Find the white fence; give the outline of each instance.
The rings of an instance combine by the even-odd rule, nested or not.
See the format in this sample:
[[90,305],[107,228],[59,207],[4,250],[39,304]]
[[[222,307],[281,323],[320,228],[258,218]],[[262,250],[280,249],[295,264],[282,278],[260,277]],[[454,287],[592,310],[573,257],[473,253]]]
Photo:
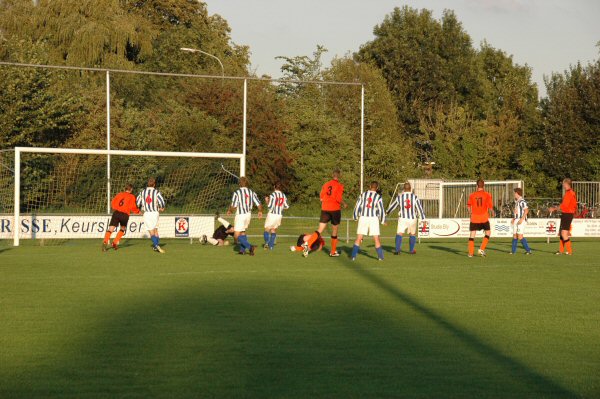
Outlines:
[[[429,179],[408,179],[412,186],[413,190],[422,201],[427,218],[463,218],[468,217],[467,201],[470,194],[476,190],[476,182],[472,181],[448,181]],[[512,209],[514,202],[514,189],[518,187],[524,189],[523,181],[515,180],[509,181],[490,181],[485,183],[485,189],[492,194],[494,205],[494,209],[498,217],[510,217],[512,214]]]
[[574,181],[572,184],[572,188],[576,193],[579,205],[578,208],[577,216],[581,218],[600,218],[600,182],[584,181]]

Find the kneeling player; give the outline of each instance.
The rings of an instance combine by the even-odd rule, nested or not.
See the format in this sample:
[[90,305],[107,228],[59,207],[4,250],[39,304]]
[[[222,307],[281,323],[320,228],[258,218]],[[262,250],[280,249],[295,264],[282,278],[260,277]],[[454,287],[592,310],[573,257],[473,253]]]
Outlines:
[[301,234],[298,238],[296,246],[291,246],[290,249],[293,252],[298,251],[302,251],[304,257],[307,257],[310,252],[315,252],[320,251],[323,247],[325,243],[319,232],[315,231],[314,233],[310,234]]
[[511,254],[515,254],[517,250],[518,242],[520,240],[525,250],[526,255],[531,255],[531,250],[526,239],[524,236],[524,231],[527,224],[527,218],[529,211],[527,203],[523,197],[523,190],[520,188],[514,188],[515,204],[514,213],[512,223],[513,233],[513,237]]
[[202,244],[206,244],[208,243],[215,246],[224,246],[229,245],[229,241],[227,241],[227,237],[232,236],[233,238],[235,230],[233,226],[229,222],[222,218],[218,217],[218,221],[222,224],[214,232],[213,237],[208,237],[204,235],[201,240]]
[[378,182],[374,181],[370,183],[369,190],[363,193],[359,198],[354,209],[354,220],[358,220],[357,238],[352,250],[351,259],[354,261],[359,252],[361,243],[364,235],[371,235],[374,239],[376,252],[380,261],[384,259],[384,255],[379,236],[380,232],[379,223],[385,223],[385,214],[382,196],[377,192],[379,188]]
[[118,245],[126,230],[131,211],[139,215],[140,211],[136,205],[136,198],[132,193],[133,189],[133,185],[129,184],[125,187],[125,191],[116,195],[111,202],[111,206],[114,211],[111,218],[108,229],[105,235],[102,248],[103,252],[107,251],[112,233],[120,226],[120,229],[111,246],[116,250],[118,249]]

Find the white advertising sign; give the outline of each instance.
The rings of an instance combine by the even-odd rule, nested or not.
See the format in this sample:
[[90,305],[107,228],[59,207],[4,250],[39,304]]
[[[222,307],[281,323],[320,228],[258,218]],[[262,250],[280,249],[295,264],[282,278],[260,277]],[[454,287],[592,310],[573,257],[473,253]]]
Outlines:
[[[19,233],[21,239],[60,239],[83,238],[96,238],[101,237],[107,229],[110,221],[110,216],[59,215],[23,215],[20,220]],[[197,238],[203,235],[212,235],[214,231],[214,217],[209,216],[171,215],[160,215],[158,229],[161,237],[168,238]],[[147,238],[148,234],[144,226],[143,217],[138,215],[132,215],[129,220],[125,237],[132,238]],[[8,239],[12,238],[15,230],[12,216],[0,215],[0,239]]]
[[[419,238],[469,238],[469,219],[431,219],[419,221]],[[560,219],[529,219],[525,229],[525,236],[530,237],[557,237],[560,224]],[[573,237],[600,237],[600,219],[574,219],[573,221],[571,233]],[[490,220],[490,225],[493,237],[513,237],[511,219],[504,219],[496,218]],[[481,237],[484,233],[480,231],[476,234]]]

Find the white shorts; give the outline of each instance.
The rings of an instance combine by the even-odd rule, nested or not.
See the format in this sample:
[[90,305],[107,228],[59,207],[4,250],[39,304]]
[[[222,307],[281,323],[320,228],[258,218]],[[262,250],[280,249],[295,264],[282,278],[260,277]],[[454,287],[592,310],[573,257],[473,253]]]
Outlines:
[[357,234],[362,235],[375,236],[379,236],[380,234],[379,218],[374,216],[370,217],[360,216],[358,222]]
[[518,219],[516,219],[513,224],[512,226],[512,230],[513,234],[522,235],[524,234],[524,231],[527,224],[527,222],[525,221],[519,225],[518,223]]
[[234,223],[234,231],[237,232],[245,232],[249,226],[251,219],[251,213],[248,213],[244,214],[238,214],[235,216]]
[[153,230],[158,227],[159,213],[160,212],[144,212],[143,217],[144,223],[148,231]]
[[281,225],[282,221],[282,215],[272,214],[273,213],[268,213],[265,220],[264,228],[267,229],[276,229]]
[[398,221],[397,234],[403,234],[407,233],[411,235],[415,235],[417,231],[417,219],[411,219],[399,218]]

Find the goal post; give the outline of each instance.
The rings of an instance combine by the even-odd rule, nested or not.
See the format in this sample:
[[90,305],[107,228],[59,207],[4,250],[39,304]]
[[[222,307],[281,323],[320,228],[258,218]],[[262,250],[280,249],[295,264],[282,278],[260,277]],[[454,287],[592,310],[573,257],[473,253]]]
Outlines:
[[[82,149],[15,147],[14,152],[14,185],[12,237],[14,246],[18,246],[22,235],[21,229],[24,213],[35,215],[76,215],[79,219],[88,217],[106,230],[107,206],[110,213],[111,194],[108,188],[121,189],[127,184],[134,184],[136,192],[141,189],[149,177],[157,178],[160,190],[165,197],[170,216],[181,215],[182,226],[189,222],[188,236],[201,230],[193,228],[191,218],[209,214],[225,206],[228,201],[231,187],[237,180],[235,174],[227,170],[222,163],[227,163],[228,167],[244,175],[244,153],[234,153],[143,151],[98,149]],[[29,227],[33,230],[33,215]],[[90,238],[100,236],[89,234]],[[54,232],[57,238],[62,236]],[[206,232],[208,227],[202,227]]]
[[[430,218],[464,218],[468,217],[468,210],[466,205],[470,194],[476,190],[476,181],[446,181],[439,179],[409,179],[415,194],[417,194],[423,203],[426,215]],[[491,193],[494,203],[494,208],[498,217],[510,217],[512,214],[512,207],[514,200],[514,189],[518,187],[524,189],[524,181],[516,180],[485,181],[485,190]]]

